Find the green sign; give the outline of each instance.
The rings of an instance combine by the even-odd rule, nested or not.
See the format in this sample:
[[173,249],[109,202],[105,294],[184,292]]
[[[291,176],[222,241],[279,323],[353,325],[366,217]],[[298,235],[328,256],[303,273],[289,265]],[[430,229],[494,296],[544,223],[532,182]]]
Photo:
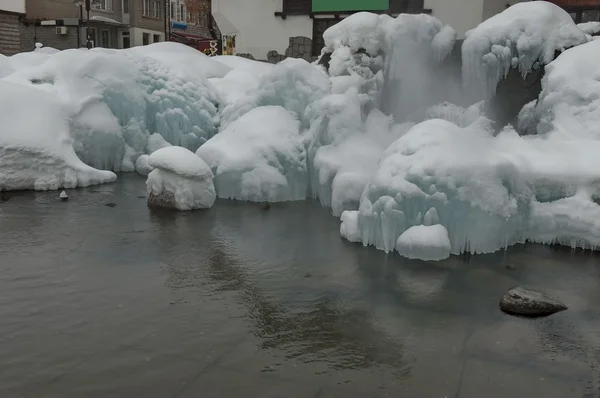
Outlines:
[[388,10],[389,6],[389,0],[312,0],[312,12],[333,12],[356,11],[381,11]]

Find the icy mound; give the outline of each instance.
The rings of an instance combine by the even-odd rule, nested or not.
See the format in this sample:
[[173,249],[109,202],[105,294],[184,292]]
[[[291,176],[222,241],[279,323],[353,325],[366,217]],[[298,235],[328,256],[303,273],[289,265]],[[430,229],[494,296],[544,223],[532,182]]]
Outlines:
[[0,81],[0,190],[20,190],[27,189],[44,190],[64,188],[72,188],[115,181],[117,176],[112,172],[97,170],[82,163],[73,151],[72,140],[69,136],[69,116],[67,111],[57,102],[53,96],[38,90],[11,83]]
[[581,23],[576,26],[585,33],[589,35],[594,35],[600,32],[600,22],[596,21],[590,21],[592,22]]
[[224,55],[216,56],[210,58],[223,64],[233,70],[240,70],[248,73],[254,76],[259,77],[270,72],[274,65],[270,63],[252,60],[244,57]]
[[306,161],[306,152],[299,132],[300,124],[295,116],[281,106],[264,106],[251,110],[232,123],[224,130],[215,136],[198,149],[197,154],[208,163],[214,172],[216,189],[219,197],[252,201],[267,201],[272,202],[298,200],[306,198],[308,180]]
[[173,208],[180,210],[187,210],[207,208],[211,208],[216,198],[213,182],[213,176],[212,172],[206,163],[192,152],[182,147],[173,146],[160,149],[148,157],[148,164],[155,169],[148,176],[147,182],[148,202],[150,206]]
[[270,71],[259,79],[258,87],[256,91],[232,104],[225,107],[222,112],[221,129],[225,129],[231,123],[237,120],[252,109],[263,106],[281,106],[297,115],[302,124],[306,124],[305,111],[308,105],[330,93],[331,85],[326,75],[314,66],[301,59],[288,58],[274,66]]
[[[71,121],[70,130],[76,152],[84,162],[98,168],[117,170],[130,169],[139,155],[145,153],[148,139],[151,134],[158,133],[170,143],[196,150],[200,145],[217,132],[219,94],[201,75],[183,67],[173,65],[172,59],[179,59],[177,53],[169,46],[152,45],[141,49],[119,51],[98,49],[92,51],[82,50],[69,50],[51,54],[24,53],[18,55],[28,62],[16,62],[25,65],[3,79],[51,93],[67,108]],[[196,51],[188,54],[185,49],[184,54],[190,67],[201,67],[205,56]],[[42,62],[30,62],[30,58],[44,57]],[[211,60],[222,70],[227,68]],[[201,62],[192,61],[196,55]]]
[[512,161],[499,150],[492,136],[484,130],[472,127],[462,128],[443,120],[430,120],[417,125],[391,145],[385,152],[377,170],[367,185],[361,199],[359,210],[344,217],[357,225],[342,228],[355,237],[357,233],[352,231],[358,229],[363,244],[370,244],[386,251],[394,250],[399,237],[409,228],[422,223],[424,213],[436,211],[440,223],[448,232],[452,253],[456,254],[461,252],[482,253],[491,252],[507,245],[523,241],[528,221],[529,206],[532,195]]
[[511,68],[517,68],[524,75],[540,65],[546,65],[554,59],[555,53],[587,42],[590,38],[577,27],[568,13],[558,6],[545,1],[531,1],[518,3],[483,22],[476,28],[468,32],[462,47],[463,71],[463,81],[469,85],[470,93],[479,99],[487,99],[495,94],[497,84],[506,76]]

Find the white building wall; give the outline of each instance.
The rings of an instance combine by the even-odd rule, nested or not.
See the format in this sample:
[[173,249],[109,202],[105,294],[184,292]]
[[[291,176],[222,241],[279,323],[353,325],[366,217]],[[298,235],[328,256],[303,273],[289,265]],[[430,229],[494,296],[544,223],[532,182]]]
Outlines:
[[0,11],[4,11],[18,13],[25,13],[25,0],[0,0]]
[[143,46],[143,34],[146,33],[150,34],[149,40],[149,44],[154,43],[154,35],[159,35],[160,37],[159,43],[165,41],[165,36],[164,32],[152,30],[145,29],[136,27],[132,27],[130,30],[130,38],[131,46]]
[[424,9],[432,9],[432,15],[439,19],[444,23],[453,27],[457,33],[457,39],[464,39],[465,32],[475,27],[482,22],[483,8],[484,0],[424,0]]
[[269,51],[274,50],[283,55],[289,44],[289,38],[299,36],[312,38],[313,21],[307,16],[288,16],[285,20],[273,14],[278,11],[282,11],[282,0],[212,0],[212,6],[213,14],[223,34],[234,33],[225,31],[230,29],[224,29],[220,26],[229,24],[219,22],[224,16],[236,31],[236,53],[249,53],[257,59],[265,60]]

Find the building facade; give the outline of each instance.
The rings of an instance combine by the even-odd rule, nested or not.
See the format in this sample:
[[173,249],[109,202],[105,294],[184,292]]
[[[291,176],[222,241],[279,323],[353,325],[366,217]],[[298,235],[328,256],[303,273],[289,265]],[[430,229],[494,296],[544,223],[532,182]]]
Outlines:
[[25,0],[0,0],[0,54],[5,55],[12,55],[20,51],[20,21],[25,14],[26,9]]
[[208,54],[215,54],[219,49],[220,33],[218,28],[211,13],[211,0],[170,0],[170,7],[168,8],[167,35],[168,40],[177,42],[188,45]]
[[79,2],[56,0],[26,0],[26,18],[22,19],[21,34],[21,51],[29,51],[35,48],[35,43],[39,42],[46,46],[62,50],[72,48],[87,47],[88,33],[91,47],[113,48],[117,49],[140,45],[149,44],[165,40],[165,0],[91,0],[91,8],[89,14],[89,20],[85,5],[85,0]]

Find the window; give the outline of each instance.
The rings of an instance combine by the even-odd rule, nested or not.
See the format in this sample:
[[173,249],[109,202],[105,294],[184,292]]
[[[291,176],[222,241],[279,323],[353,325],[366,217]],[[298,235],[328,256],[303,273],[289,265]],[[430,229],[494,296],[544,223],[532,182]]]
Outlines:
[[92,47],[95,47],[96,43],[96,29],[94,28],[89,28],[89,38]]
[[150,34],[148,33],[143,33],[143,45],[147,45],[150,44]]
[[156,18],[160,18],[160,0],[143,0],[143,7],[142,14],[149,17]]
[[101,10],[110,11],[113,9],[112,4],[112,0],[99,0],[96,6],[96,8]]
[[156,34],[154,34],[153,37],[153,43],[157,43],[161,41],[160,39],[160,35]]
[[123,13],[129,13],[129,0],[123,0]]
[[589,22],[595,22],[600,21],[600,14],[598,10],[584,10],[582,13],[581,21],[582,23]]
[[172,2],[171,1],[170,14],[170,18],[174,20],[176,19],[176,3]]
[[109,31],[107,30],[103,30],[101,31],[100,40],[100,47],[106,48],[110,48],[110,38]]

